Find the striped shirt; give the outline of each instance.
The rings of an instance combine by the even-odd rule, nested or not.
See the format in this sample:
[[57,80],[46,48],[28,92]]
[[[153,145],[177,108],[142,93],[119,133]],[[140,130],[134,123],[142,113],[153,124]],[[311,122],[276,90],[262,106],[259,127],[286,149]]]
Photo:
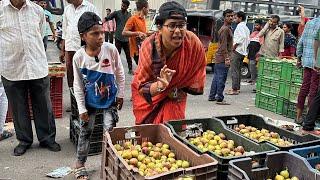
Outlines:
[[90,3],[87,0],[83,0],[82,4],[76,8],[75,8],[73,4],[69,4],[65,9],[63,17],[62,30],[62,37],[65,41],[65,50],[68,51],[77,51],[81,46],[81,41],[78,29],[78,22],[81,16],[84,12],[93,12],[97,14],[98,14],[96,9],[94,5]]
[[9,0],[4,0],[0,8],[0,75],[9,80],[14,81],[38,79],[42,78],[48,75],[48,65],[43,43],[43,31],[45,23],[45,17],[43,9],[38,5],[28,0],[27,0],[20,10],[14,7]]
[[314,38],[320,28],[320,18],[316,18],[306,23],[304,31],[298,43],[297,47],[297,51],[296,53],[298,57],[301,57],[302,61],[302,66],[304,67],[313,68],[314,66],[314,58],[315,60],[314,53],[314,45],[313,47]]

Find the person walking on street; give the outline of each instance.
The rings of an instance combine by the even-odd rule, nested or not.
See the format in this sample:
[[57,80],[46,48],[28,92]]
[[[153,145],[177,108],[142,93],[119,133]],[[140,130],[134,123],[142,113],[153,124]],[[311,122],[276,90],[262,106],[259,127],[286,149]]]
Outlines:
[[122,33],[123,36],[129,37],[130,52],[130,56],[134,59],[136,64],[138,65],[139,55],[139,51],[142,41],[146,38],[147,34],[147,30],[145,17],[148,15],[149,8],[148,1],[146,0],[139,0],[136,2],[137,10],[138,12],[133,16],[131,16],[128,20]]
[[[47,10],[46,11],[47,5],[47,4],[46,0],[38,0],[38,4],[43,8],[45,14],[46,20],[44,31],[44,36],[43,41],[45,49],[46,50],[47,50],[48,42],[48,36],[52,33],[52,37],[54,42],[55,40],[55,31],[53,21],[53,17],[51,13]],[[50,32],[51,30],[51,33]]]
[[130,56],[130,53],[129,42],[128,38],[122,35],[122,33],[126,23],[131,16],[131,13],[127,10],[130,4],[131,3],[127,0],[122,0],[121,10],[116,11],[112,12],[109,16],[105,17],[106,22],[107,21],[110,20],[115,19],[117,26],[117,28],[115,32],[115,45],[117,48],[120,55],[122,47],[125,53],[129,71],[128,70],[128,74],[133,74],[132,67],[132,60]]
[[282,55],[280,56],[286,56],[295,57],[297,42],[296,38],[292,33],[291,35],[292,25],[289,23],[284,23],[283,25],[283,29],[285,33],[284,48],[284,52],[280,54]]
[[264,43],[261,47],[260,52],[261,55],[269,57],[276,57],[280,56],[280,53],[284,52],[284,39],[285,35],[284,32],[278,25],[280,21],[280,17],[277,15],[272,15],[271,18],[266,24],[259,34],[260,37],[264,37]]
[[[255,84],[257,77],[257,59],[258,59],[257,55],[260,50],[260,48],[263,43],[264,39],[263,37],[259,37],[259,32],[261,31],[262,27],[262,21],[259,19],[255,21],[254,31],[251,34],[249,38],[250,44],[249,42],[248,49],[249,68],[251,76],[251,77],[248,83]],[[253,92],[255,91],[254,89]]]
[[306,96],[308,98],[308,107],[310,107],[315,96],[318,90],[319,82],[319,76],[318,72],[314,69],[315,65],[314,42],[314,38],[320,28],[320,18],[318,17],[308,22],[305,27],[304,31],[298,43],[297,48],[297,52],[296,52],[298,59],[297,65],[303,67],[303,77],[302,86],[301,86],[297,101],[297,107],[296,123],[303,123],[301,118],[305,105]]
[[[320,135],[320,130],[314,131],[315,125],[315,123],[320,114],[320,88],[318,88],[318,90],[317,94],[313,100],[313,101],[310,107],[307,115],[305,119],[303,119],[303,130],[309,132],[314,133],[312,134]],[[314,38],[315,39],[314,44],[315,66],[314,67],[314,68],[319,74],[320,62],[320,28]]]
[[174,1],[163,3],[159,9],[159,15],[156,20],[156,24],[159,30],[147,38],[142,44],[140,52],[139,63],[133,80],[131,85],[132,93],[133,112],[136,119],[136,124],[157,124],[164,123],[170,120],[179,119],[184,119],[185,117],[187,94],[198,95],[203,94],[206,74],[205,70],[206,66],[205,53],[201,42],[195,34],[187,30],[187,24],[186,19],[187,15],[186,11],[182,5]]
[[14,156],[22,156],[33,143],[32,121],[29,119],[28,92],[32,101],[32,108],[37,136],[41,147],[47,148],[51,151],[61,151],[60,145],[56,143],[55,139],[56,135],[56,129],[50,97],[50,83],[48,75],[48,65],[43,42],[43,28],[46,21],[44,12],[42,8],[29,0],[5,0],[0,10],[0,41],[0,47],[1,51],[0,56],[0,73],[4,87],[8,100],[12,107],[13,119],[17,139],[19,143],[14,149]]
[[[116,29],[116,24],[115,19],[111,19],[113,20],[107,20],[109,21],[104,20],[103,27],[103,28],[105,32],[105,42],[111,42],[109,43],[113,44],[114,34],[114,33]],[[107,16],[110,15],[111,11],[111,9],[107,8],[106,10]]]
[[223,26],[220,29],[218,33],[219,41],[219,46],[215,56],[215,59],[214,74],[210,90],[209,99],[207,100],[212,101],[217,101],[217,104],[222,105],[226,105],[230,104],[228,103],[224,100],[224,96],[223,94],[228,73],[229,68],[231,61],[233,46],[233,36],[231,27],[232,21],[233,23],[234,11],[229,9],[228,9],[223,12],[224,22]]
[[118,51],[114,45],[106,42],[104,42],[104,32],[101,20],[99,16],[92,12],[84,12],[80,18],[78,24],[78,30],[84,45],[75,54],[73,59],[74,77],[74,92],[78,107],[80,119],[80,133],[77,145],[77,159],[76,166],[74,173],[77,179],[89,179],[88,174],[85,167],[85,163],[87,159],[90,145],[90,137],[94,130],[96,114],[102,112],[103,116],[103,127],[105,131],[110,131],[116,124],[119,118],[118,117],[117,110],[122,109],[125,84],[125,77],[122,63]]
[[64,62],[65,61],[66,62],[67,72],[67,77],[68,87],[73,87],[73,73],[72,60],[75,53],[81,46],[81,42],[79,33],[77,28],[77,24],[80,17],[84,12],[95,12],[97,15],[97,11],[95,7],[95,6],[86,0],[68,0],[66,1],[70,4],[65,8],[64,12],[62,26],[62,46],[60,56],[60,61]]
[[233,41],[233,50],[231,64],[230,69],[231,67],[232,83],[232,89],[231,89],[225,94],[232,95],[237,95],[240,93],[241,79],[241,66],[243,62],[244,57],[248,54],[248,50],[247,49],[249,42],[250,31],[246,24],[246,15],[244,12],[240,11],[235,14],[235,23],[237,23],[237,26],[234,32]]

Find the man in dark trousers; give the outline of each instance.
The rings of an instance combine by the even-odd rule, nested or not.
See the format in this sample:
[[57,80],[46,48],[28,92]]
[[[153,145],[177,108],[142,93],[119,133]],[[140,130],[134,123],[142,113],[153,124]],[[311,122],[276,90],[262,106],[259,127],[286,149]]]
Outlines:
[[129,42],[128,38],[123,36],[122,33],[124,28],[127,21],[131,16],[131,13],[127,11],[128,8],[130,4],[131,3],[127,0],[122,0],[121,10],[115,11],[106,17],[105,18],[106,21],[110,20],[115,19],[117,26],[115,33],[115,45],[118,50],[119,54],[121,54],[121,49],[123,48],[125,53],[128,65],[128,70],[129,68],[128,74],[133,74],[132,67],[132,60],[130,56],[130,53]]
[[41,147],[47,148],[51,151],[61,151],[60,145],[56,143],[55,139],[56,135],[56,128],[50,98],[50,81],[48,75],[48,66],[47,59],[43,43],[43,38],[42,34],[43,26],[46,22],[45,15],[42,8],[29,0],[10,0],[4,1],[0,8],[0,47],[1,51],[0,56],[0,74],[9,103],[11,104],[16,135],[19,144],[14,149],[14,156],[22,156],[33,143],[32,122],[29,117],[28,96],[28,91],[32,102],[32,108],[37,136]]

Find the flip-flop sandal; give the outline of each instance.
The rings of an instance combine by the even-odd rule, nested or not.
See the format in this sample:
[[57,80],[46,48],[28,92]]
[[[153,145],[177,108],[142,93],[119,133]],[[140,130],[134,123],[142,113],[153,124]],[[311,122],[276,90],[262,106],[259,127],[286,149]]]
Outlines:
[[229,91],[225,93],[228,95],[239,95],[239,92],[237,91]]
[[228,103],[225,101],[219,101],[215,103],[218,105],[230,105],[230,103]]
[[1,141],[5,139],[9,138],[13,136],[13,133],[9,131],[5,130],[4,130],[2,134],[0,136],[0,141]]
[[78,179],[82,179],[89,180],[89,176],[87,171],[85,167],[79,167],[81,168],[74,169],[74,174],[77,180]]

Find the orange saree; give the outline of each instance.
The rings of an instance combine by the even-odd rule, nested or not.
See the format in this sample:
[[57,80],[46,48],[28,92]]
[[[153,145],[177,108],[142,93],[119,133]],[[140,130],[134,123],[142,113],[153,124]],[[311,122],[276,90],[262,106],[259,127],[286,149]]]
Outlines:
[[[206,66],[205,53],[202,44],[196,35],[189,31],[187,31],[182,44],[180,48],[168,59],[163,55],[161,37],[159,33],[154,34],[145,40],[143,43],[140,51],[139,64],[135,72],[134,78],[131,85],[132,91],[133,112],[136,119],[136,124],[143,124],[148,123],[159,124],[170,120],[185,119],[185,113],[186,103],[187,97],[187,93],[195,95],[203,94],[206,72],[205,73]],[[151,83],[156,82],[160,72],[160,69],[166,64],[168,68],[176,71],[169,85],[166,90],[155,96],[151,97],[150,92],[150,87]]]

